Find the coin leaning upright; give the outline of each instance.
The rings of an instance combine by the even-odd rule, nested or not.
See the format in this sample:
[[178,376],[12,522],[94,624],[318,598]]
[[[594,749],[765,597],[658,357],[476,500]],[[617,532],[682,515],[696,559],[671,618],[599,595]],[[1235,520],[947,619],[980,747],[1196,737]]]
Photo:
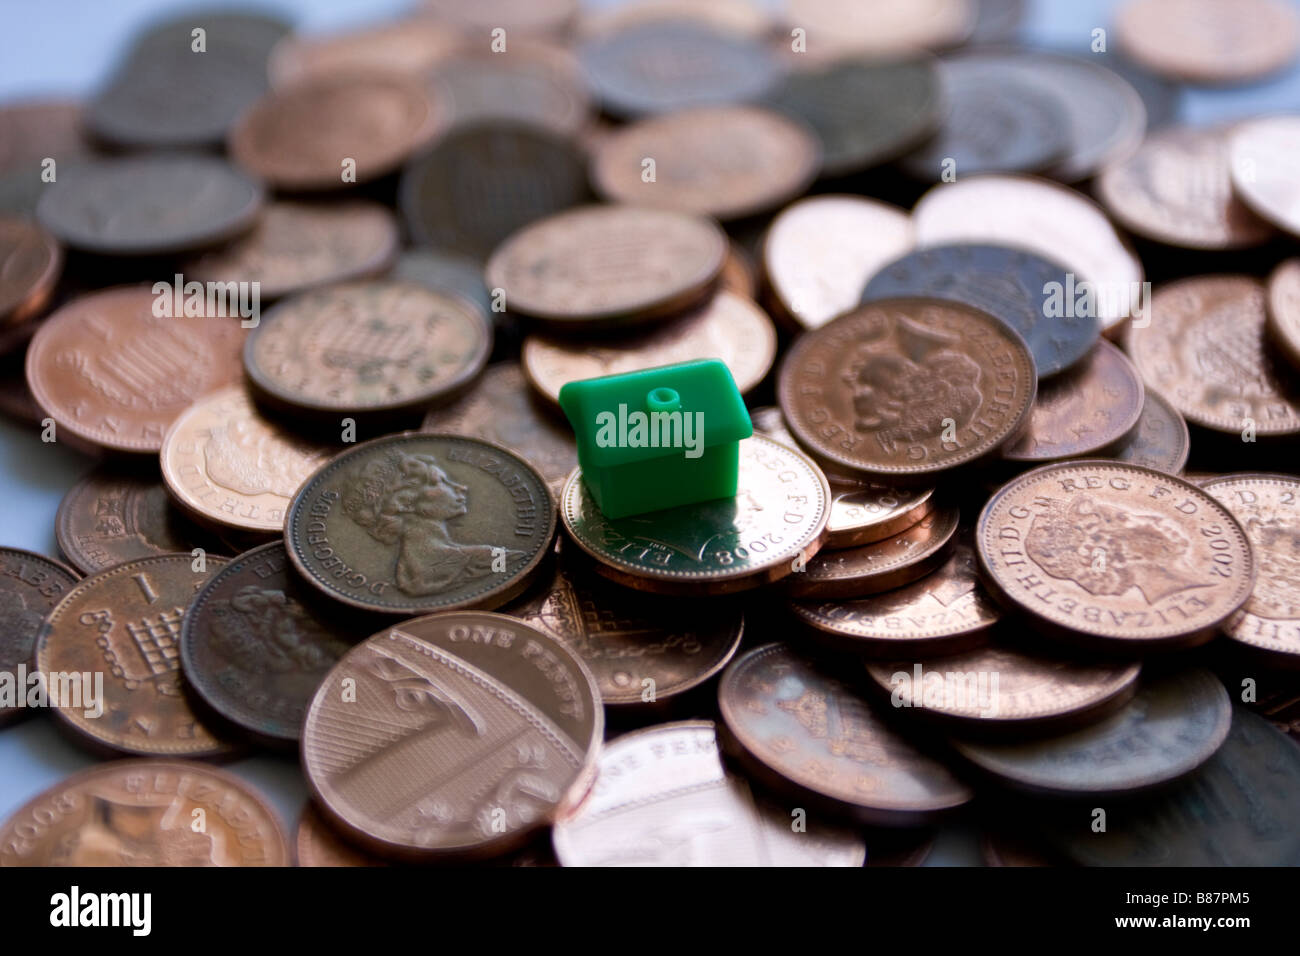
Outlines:
[[464,436],[404,433],[365,442],[335,457],[307,479],[294,498],[285,522],[285,544],[295,568],[323,593],[346,604],[381,613],[409,615],[464,608],[494,609],[523,591],[550,548],[556,528],[555,504],[545,481],[529,463],[501,446]]

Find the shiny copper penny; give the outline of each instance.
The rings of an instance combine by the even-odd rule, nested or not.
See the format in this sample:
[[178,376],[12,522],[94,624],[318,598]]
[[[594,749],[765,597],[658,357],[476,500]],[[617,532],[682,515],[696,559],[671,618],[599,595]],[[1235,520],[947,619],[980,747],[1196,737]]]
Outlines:
[[522,363],[531,383],[544,397],[557,404],[560,388],[568,382],[705,358],[719,359],[727,365],[741,393],[748,393],[765,378],[776,355],[776,332],[766,313],[753,302],[728,291],[719,291],[704,305],[683,316],[636,335],[581,341],[530,335],[522,346]]
[[182,690],[178,647],[183,619],[194,596],[229,559],[208,555],[203,560],[203,570],[193,570],[198,560],[187,553],[145,558],[115,566],[86,578],[69,591],[48,617],[35,653],[41,671],[103,675],[103,698],[92,708],[74,697],[51,707],[61,721],[92,746],[142,756],[213,757],[229,754],[232,747],[202,724],[188,703]]
[[666,604],[661,599],[617,586],[595,575],[574,558],[572,545],[563,548],[550,580],[503,611],[557,638],[584,661],[598,684],[602,704],[618,707],[650,707],[695,688],[721,671],[739,647],[743,632],[743,616],[739,607],[728,602],[679,600]]
[[1230,5],[1210,0],[1127,0],[1117,11],[1115,24],[1116,40],[1126,55],[1150,71],[1177,81],[1204,84],[1235,84],[1253,82],[1293,63],[1300,48],[1300,19],[1291,5],[1280,0],[1235,0]]
[[1246,602],[1254,586],[1257,567],[1244,529],[1224,506],[1191,483],[1149,469],[1114,461],[1088,460],[1043,466],[1013,479],[991,498],[977,521],[976,543],[985,580],[1012,605],[1055,634],[1133,656],[1150,650],[1203,643]]
[[497,614],[458,611],[408,620],[376,635],[349,651],[326,677],[312,701],[304,725],[302,755],[304,773],[324,814],[362,843],[385,856],[423,859],[498,855],[520,844],[571,806],[587,788],[604,726],[596,682],[579,658],[554,638],[518,620]]
[[420,83],[392,72],[334,74],[300,83],[262,98],[242,116],[227,138],[230,155],[242,166],[277,189],[303,191],[337,190],[389,174],[432,139],[439,125],[438,106]]
[[[287,866],[290,852],[276,812],[265,798],[236,775],[195,762],[175,760],[118,760],[77,773],[56,784],[15,812],[0,830],[0,866],[143,867],[182,866]],[[202,818],[203,828],[194,826]]]
[[160,453],[162,475],[175,501],[198,521],[250,532],[278,533],[283,530],[285,515],[293,496],[302,482],[338,449],[301,440],[259,415],[242,383],[209,393],[180,415],[167,432]]
[[958,527],[960,513],[957,507],[941,507],[928,514],[915,525],[895,535],[867,545],[845,549],[823,550],[802,569],[784,582],[786,592],[796,599],[855,598],[900,587],[926,575],[942,564]]
[[403,75],[417,81],[423,80],[429,72],[458,48],[460,40],[456,30],[427,18],[410,18],[337,33],[310,35],[290,35],[281,40],[272,50],[267,69],[272,84],[277,90],[306,81],[326,79],[340,73],[386,71]]
[[[160,298],[148,286],[109,289],[80,296],[61,307],[43,323],[30,344],[26,359],[26,378],[36,400],[56,422],[60,440],[65,435],[116,452],[157,453],[168,426],[199,396],[240,379],[239,357],[246,335],[239,318],[224,316],[155,315]],[[169,285],[164,304],[170,307],[173,297]]]
[[975,25],[977,4],[969,0],[921,0],[901,4],[893,0],[786,0],[783,18],[791,28],[800,27],[805,30],[809,55],[824,57],[848,53],[868,53],[877,54],[911,50],[922,47],[943,48],[960,45],[971,33]]
[[1024,340],[1008,326],[984,312],[953,302],[918,297],[868,303],[797,339],[787,353],[779,373],[777,392],[785,419],[797,440],[817,457],[842,468],[902,481],[923,482],[942,472],[990,456],[1021,433],[1038,389],[1034,361]]
[[265,208],[253,229],[245,236],[221,248],[181,263],[179,270],[187,281],[258,283],[260,301],[268,301],[323,284],[367,277],[387,271],[397,256],[399,241],[396,218],[380,204],[362,201],[349,201],[326,204],[287,201],[271,203]]
[[9,101],[0,108],[0,171],[24,169],[38,175],[43,160],[49,156],[61,165],[85,157],[91,149],[82,134],[82,109],[80,103],[70,100],[40,100]]
[[1203,669],[1191,669],[1145,680],[1134,695],[1119,711],[1103,720],[1065,734],[1040,739],[999,742],[984,740],[959,739],[952,742],[962,756],[1007,786],[1047,795],[1074,797],[1129,794],[1165,784],[1191,773],[1211,757],[1225,741],[1233,718],[1231,700],[1216,676]]
[[855,196],[813,196],[790,205],[774,218],[764,238],[762,252],[764,275],[780,312],[800,329],[817,328],[857,305],[865,285],[882,267],[913,249],[912,220],[906,211],[886,203]]
[[388,865],[384,860],[366,853],[346,842],[316,808],[313,803],[308,802],[299,818],[294,838],[295,864],[301,867],[371,867]]
[[993,729],[1016,732],[1032,726],[1035,730],[1088,723],[1122,706],[1136,691],[1140,665],[1136,663],[1081,663],[1064,657],[1025,653],[1005,647],[989,646],[955,655],[917,661],[909,659],[866,663],[870,678],[890,696],[892,706],[916,710],[971,731]]
[[1300,478],[1279,474],[1241,474],[1226,476],[1202,483],[1201,488],[1222,503],[1240,522],[1249,539],[1258,569],[1254,590],[1239,616],[1225,624],[1225,633],[1234,640],[1277,657],[1285,664],[1300,666],[1300,487]]
[[702,217],[677,212],[622,205],[592,205],[556,214],[519,230],[492,253],[485,270],[487,286],[504,290],[506,308],[569,329],[661,318],[703,299],[720,275],[730,246],[718,224]]
[[38,314],[52,294],[63,265],[62,250],[52,235],[31,221],[12,217],[0,217],[0,325],[11,326],[20,324]]
[[310,477],[295,496],[285,526],[285,543],[296,570],[332,599],[369,611],[408,615],[463,608],[494,608],[523,592],[553,544],[556,522],[554,502],[541,476],[524,460],[505,448],[475,438],[408,432],[356,445],[331,460]]
[[821,807],[871,825],[914,825],[931,819],[970,801],[973,792],[937,761],[918,750],[886,724],[857,692],[829,675],[828,671],[780,644],[771,644],[753,650],[732,662],[718,687],[724,746],[752,772],[769,783]]
[[793,601],[788,606],[796,620],[805,626],[809,637],[853,653],[876,657],[927,656],[957,652],[986,642],[989,631],[1003,615],[979,583],[974,548],[959,534],[945,563],[927,576],[899,588],[857,600]]
[[1142,327],[1135,325],[1128,330],[1125,346],[1148,387],[1163,393],[1188,421],[1199,426],[1240,437],[1248,431],[1259,436],[1286,436],[1300,434],[1300,392],[1296,389],[1290,369],[1274,359],[1266,337],[1265,284],[1249,276],[1220,275],[1181,279],[1163,286],[1152,298],[1150,323]]
[[592,498],[577,468],[569,478],[559,501],[566,534],[596,561],[596,571],[624,586],[659,593],[684,596],[708,596],[753,589],[791,574],[810,560],[821,547],[831,499],[826,479],[814,462],[801,452],[759,434],[740,441],[737,496],[615,519],[606,518]]
[[1278,348],[1293,366],[1300,367],[1300,258],[1286,260],[1275,269],[1268,279],[1266,321],[1270,344]]
[[[768,109],[745,106],[720,106],[683,110],[634,123],[609,134],[599,145],[592,164],[591,176],[595,189],[606,200],[713,216],[724,221],[745,218],[777,207],[805,191],[817,174],[820,164],[820,148],[814,134],[801,123]],[[646,159],[654,160],[653,179],[647,179]]]
[[485,364],[491,348],[492,330],[486,316],[475,304],[452,293],[439,293],[410,281],[372,280],[327,286],[289,298],[268,313],[247,340],[243,364],[258,397],[292,409],[304,409],[319,415],[411,413],[453,396],[469,386]]
[[1300,139],[1300,118],[1292,115],[1278,115],[1246,121],[1235,127],[1231,135],[1229,151],[1233,187],[1238,197],[1257,215],[1294,236],[1300,236],[1300,160],[1296,153]]
[[1132,232],[1158,242],[1180,247],[1213,250],[1240,248],[1261,244],[1272,237],[1275,231],[1234,196],[1230,172],[1227,128],[1174,128],[1159,130],[1148,136],[1136,153],[1123,162],[1105,169],[1096,181],[1096,194],[1111,216]]
[[1144,404],[1144,388],[1135,365],[1115,346],[1102,339],[1096,343],[1088,356],[1075,368],[1040,385],[1023,435],[1001,451],[1006,460],[1036,463],[1096,453],[1124,439],[1138,423]]
[[31,684],[19,678],[19,668],[34,669],[34,649],[45,618],[77,581],[79,575],[72,569],[35,553],[15,548],[0,547],[0,658],[0,673],[9,679],[0,683],[0,728],[35,711],[27,709]]
[[440,21],[453,25],[471,37],[482,38],[490,36],[490,31],[498,27],[525,35],[541,34],[546,35],[565,33],[579,13],[579,0],[421,0],[420,9]]
[[1187,461],[1190,448],[1190,439],[1187,425],[1182,416],[1169,402],[1152,389],[1145,389],[1142,411],[1135,429],[1117,446],[1108,450],[1103,456],[1147,467],[1173,475],[1180,475]]
[[557,822],[552,834],[557,856],[562,866],[862,866],[867,853],[860,835],[835,827],[819,826],[815,814],[805,832],[794,832],[789,814],[754,798],[744,781],[726,771],[720,756],[714,723],[700,720],[661,724],[621,736],[603,746],[592,790],[576,811]]

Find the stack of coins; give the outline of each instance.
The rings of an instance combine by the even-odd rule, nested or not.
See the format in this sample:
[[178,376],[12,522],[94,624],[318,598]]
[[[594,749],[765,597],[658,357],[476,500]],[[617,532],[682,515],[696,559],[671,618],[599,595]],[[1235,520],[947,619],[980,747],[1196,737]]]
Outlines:
[[[990,865],[1299,864],[1300,697],[1300,115],[1237,110],[1214,125],[1184,125],[1180,96],[1296,70],[1300,19],[1280,0],[1234,3],[1229,32],[1204,3],[1129,0],[1116,11],[1114,51],[1023,46],[1010,5],[961,0],[922,5],[834,0],[700,4],[642,0],[589,12],[572,0],[427,0],[406,19],[333,34],[300,33],[276,17],[211,11],[152,24],[87,101],[0,103],[0,408],[41,436],[89,457],[54,522],[61,558],[1,547],[2,673],[102,677],[102,695],[50,697],[51,720],[106,763],[59,783],[0,824],[0,865],[111,864],[919,865],[951,820],[979,829]],[[588,490],[557,395],[567,382],[707,357],[725,362],[752,412],[735,496],[611,520]],[[204,762],[264,751],[297,754],[312,799],[296,822],[282,821],[246,780]],[[0,692],[0,727],[36,709]],[[201,809],[217,832],[190,832],[186,811]]]

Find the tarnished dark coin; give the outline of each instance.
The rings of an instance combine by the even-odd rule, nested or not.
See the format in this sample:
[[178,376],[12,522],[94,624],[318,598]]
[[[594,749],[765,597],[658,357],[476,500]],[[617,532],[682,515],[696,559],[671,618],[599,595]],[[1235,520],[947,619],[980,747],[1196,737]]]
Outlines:
[[1297,146],[1300,142],[1300,117],[1282,114],[1243,121],[1234,127],[1230,135],[1229,158],[1233,188],[1237,196],[1256,214],[1294,237],[1300,234],[1300,161],[1297,157]]
[[862,866],[867,853],[860,834],[811,822],[806,832],[793,832],[790,814],[754,798],[745,782],[726,771],[719,754],[715,726],[711,721],[684,721],[657,725],[620,736],[603,747],[593,788],[575,812],[558,821],[552,833],[557,855],[562,866]]
[[101,466],[79,481],[64,497],[57,512],[55,530],[60,550],[68,562],[87,575],[140,558],[175,552],[188,552],[199,546],[209,553],[222,554],[222,546],[208,534],[195,526],[178,511],[157,472]]
[[420,82],[457,50],[462,40],[455,29],[426,17],[410,17],[334,33],[287,36],[273,48],[267,69],[272,85],[277,89],[342,73],[393,72]]
[[1000,320],[969,305],[926,298],[899,298],[868,303],[797,339],[786,354],[778,379],[778,397],[789,428],[803,446],[833,465],[895,481],[931,482],[938,473],[988,457],[1022,432],[1036,393],[1037,379],[1033,357],[1021,336]]
[[1143,410],[1144,388],[1136,367],[1115,345],[1103,340],[1095,343],[1092,349],[1074,368],[1040,386],[1023,435],[1002,450],[1002,458],[1012,461],[1037,463],[1098,453],[1126,437],[1137,424]]
[[792,598],[804,600],[812,599],[855,598],[900,587],[926,575],[942,565],[959,523],[959,508],[943,506],[929,513],[914,526],[887,538],[863,546],[822,551],[783,583],[785,590]]
[[1300,258],[1286,260],[1275,269],[1268,279],[1266,321],[1270,344],[1278,348],[1293,366],[1300,367]]
[[39,183],[42,161],[48,157],[56,160],[60,174],[64,168],[89,154],[91,148],[82,136],[82,109],[79,102],[59,99],[11,100],[0,107],[0,172],[21,171],[29,174]]
[[295,864],[300,867],[374,867],[387,865],[386,861],[367,853],[347,842],[323,816],[310,800],[304,808],[299,818],[294,838]]
[[186,612],[179,639],[180,668],[189,687],[222,718],[261,741],[281,746],[297,744],[308,704],[324,677],[357,637],[306,592],[306,586],[293,575],[283,544],[275,541],[240,555],[221,568],[197,594]]
[[994,591],[1053,635],[1136,656],[1150,650],[1203,643],[1247,601],[1255,582],[1256,566],[1246,534],[1231,513],[1210,495],[1184,480],[1138,466],[1115,461],[1088,460],[1045,465],[1011,480],[988,501],[977,522],[976,543],[985,580]]
[[578,657],[554,638],[512,617],[478,612],[454,612],[414,618],[375,635],[348,652],[329,673],[312,700],[303,728],[302,755],[304,773],[325,816],[376,852],[399,858],[442,859],[497,855],[518,845],[572,806],[589,785],[604,726],[595,680]]
[[574,559],[572,545],[562,548],[551,579],[523,599],[502,610],[560,640],[583,660],[596,680],[602,704],[623,707],[643,707],[661,703],[702,684],[722,670],[741,643],[744,619],[739,606],[728,602],[679,600],[666,604],[659,598],[620,587],[596,576]]
[[508,448],[528,461],[544,479],[557,499],[567,478],[577,465],[577,450],[572,430],[553,410],[540,407],[519,366],[513,362],[489,366],[470,392],[449,406],[431,411],[424,420],[421,431],[433,433],[448,433],[483,439]]
[[1101,331],[1094,315],[1075,310],[1074,284],[1067,268],[1051,259],[1019,247],[973,243],[930,246],[910,253],[878,269],[861,294],[863,302],[896,297],[923,296],[961,302],[1000,318],[1022,336],[1031,350],[1040,379],[1057,374],[1083,360],[1096,342]]
[[1144,680],[1131,700],[1112,716],[1069,733],[1040,739],[999,742],[958,738],[953,743],[960,754],[984,771],[1010,786],[1040,794],[1069,797],[1129,794],[1166,784],[1194,771],[1222,746],[1233,720],[1232,704],[1224,687],[1213,674],[1200,668]]
[[626,119],[710,105],[751,102],[763,96],[777,78],[776,62],[762,42],[697,22],[670,20],[631,24],[585,41],[578,52],[590,86],[606,112]]
[[820,667],[781,644],[770,644],[747,652],[728,667],[719,686],[719,705],[723,721],[719,732],[725,748],[760,780],[816,805],[871,825],[917,825],[971,801],[973,792],[936,760],[919,751],[886,724],[864,698]]
[[[820,170],[820,147],[813,130],[783,114],[754,106],[719,106],[683,110],[636,122],[611,133],[599,143],[591,168],[591,180],[598,194],[608,201],[707,215],[726,221],[760,214],[787,202],[807,189]],[[646,158],[654,160],[653,178],[647,178]]]
[[764,101],[773,108],[811,125],[822,144],[821,176],[838,177],[874,167],[897,158],[936,132],[943,118],[945,106],[940,80],[933,60],[922,56],[882,59],[853,57],[789,72]]
[[575,137],[590,121],[591,103],[581,68],[575,57],[561,47],[511,38],[505,52],[493,52],[486,48],[462,48],[441,60],[428,76],[449,114],[448,124],[454,127],[503,122],[527,123],[565,137]]
[[473,260],[441,250],[415,248],[402,251],[390,273],[390,278],[417,283],[435,291],[452,292],[479,306],[484,314],[496,317],[490,295],[484,283],[481,265]]
[[43,193],[35,212],[41,223],[65,245],[87,252],[106,255],[162,255],[190,251],[236,237],[253,226],[263,201],[263,189],[259,184],[217,157],[180,154],[139,155],[82,165],[73,176],[61,177]]
[[118,760],[66,777],[15,812],[0,829],[0,866],[137,867],[191,866],[288,866],[290,852],[276,811],[263,796],[235,775],[194,761],[168,760]]
[[557,135],[530,125],[497,123],[452,130],[438,140],[431,150],[406,165],[400,187],[400,203],[407,230],[417,242],[484,261],[500,243],[530,223],[586,201],[589,197],[584,157],[572,144]]
[[269,203],[250,232],[230,244],[182,263],[178,270],[189,280],[204,282],[258,282],[260,300],[267,301],[320,285],[368,277],[388,270],[398,253],[399,240],[396,219],[380,204],[362,201],[348,201],[329,204],[285,201]]
[[823,601],[793,601],[788,605],[795,619],[805,626],[809,637],[853,653],[877,657],[928,656],[958,652],[986,642],[989,630],[1001,619],[1001,612],[979,583],[974,548],[959,536],[946,563],[927,576],[897,589],[855,600]]
[[103,675],[102,695],[92,706],[74,696],[50,707],[62,722],[93,747],[142,756],[213,757],[230,754],[232,746],[203,725],[183,695],[178,648],[183,619],[194,596],[229,559],[208,555],[198,559],[187,553],[144,558],[121,564],[87,577],[70,589],[46,620],[35,654],[40,671],[80,675]]
[[482,369],[491,350],[492,329],[485,315],[471,302],[450,293],[440,293],[411,282],[385,279],[333,285],[286,299],[267,314],[248,338],[244,351],[244,368],[259,397],[292,409],[304,409],[319,415],[411,413],[459,393],[471,384]]
[[576,329],[662,318],[705,298],[717,280],[729,251],[728,239],[716,223],[701,216],[626,205],[592,205],[556,214],[522,229],[506,240],[490,257],[485,272],[488,287],[504,290],[506,308],[563,328]]
[[1190,439],[1187,425],[1182,416],[1169,402],[1152,389],[1148,388],[1144,390],[1142,411],[1136,427],[1120,445],[1108,450],[1109,454],[1104,456],[1154,469],[1173,475],[1180,475],[1187,461],[1190,448]]
[[586,488],[579,468],[569,477],[559,501],[566,534],[596,561],[597,571],[623,585],[641,590],[685,596],[717,595],[756,588],[786,576],[807,563],[822,545],[830,500],[829,487],[820,469],[803,453],[758,434],[739,442],[739,476],[736,496],[611,520],[602,513]]
[[556,522],[554,501],[542,477],[524,459],[497,445],[468,437],[408,433],[376,439],[350,448],[319,469],[298,491],[286,520],[285,543],[294,565],[315,587],[336,600],[370,611],[407,615],[462,608],[493,609],[522,592],[552,545]]
[[19,668],[34,668],[34,650],[45,618],[77,581],[79,576],[70,568],[37,554],[17,548],[0,547],[0,672],[10,678],[8,692],[0,695],[0,728],[31,713],[26,707],[31,684],[18,678]]

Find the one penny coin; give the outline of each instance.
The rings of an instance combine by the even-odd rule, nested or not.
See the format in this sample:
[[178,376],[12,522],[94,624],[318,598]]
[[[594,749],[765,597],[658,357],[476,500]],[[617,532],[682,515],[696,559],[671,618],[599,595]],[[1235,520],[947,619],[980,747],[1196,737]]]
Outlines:
[[317,35],[291,35],[280,41],[272,50],[267,69],[271,83],[277,90],[311,80],[326,80],[337,74],[382,71],[394,73],[419,81],[458,49],[461,39],[454,29],[428,18],[414,17],[342,32]]
[[79,576],[70,568],[37,554],[17,548],[0,547],[0,624],[3,628],[0,644],[0,671],[11,678],[9,700],[0,700],[0,728],[28,714],[27,699],[31,685],[16,678],[20,667],[31,668],[34,663],[34,649],[46,616],[76,583]]
[[0,326],[17,326],[36,316],[50,299],[63,267],[62,250],[52,235],[36,224],[24,219],[0,216]]
[[1300,368],[1300,258],[1286,260],[1275,269],[1268,279],[1266,310],[1266,323],[1271,345],[1277,347],[1294,367]]
[[374,867],[387,865],[383,859],[367,853],[347,842],[323,816],[313,803],[308,802],[300,815],[294,838],[295,862],[299,867]]

